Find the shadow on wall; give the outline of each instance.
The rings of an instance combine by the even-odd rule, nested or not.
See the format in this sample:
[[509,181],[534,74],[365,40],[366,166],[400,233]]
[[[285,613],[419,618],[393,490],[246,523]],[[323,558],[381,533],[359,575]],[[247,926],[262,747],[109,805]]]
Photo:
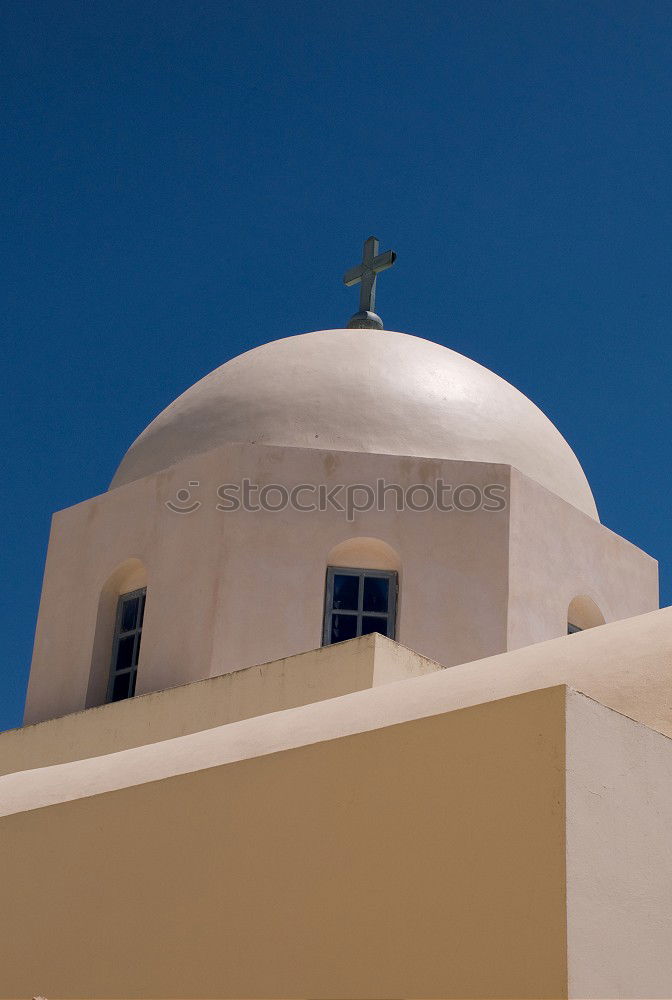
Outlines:
[[114,633],[119,597],[132,591],[147,587],[147,572],[143,563],[137,558],[129,558],[116,568],[102,587],[99,601],[92,656],[92,660],[86,699],[86,709],[106,703],[108,683],[110,673]]
[[597,604],[589,596],[578,596],[571,601],[568,608],[567,619],[570,630],[585,630],[600,625],[605,624],[605,619]]

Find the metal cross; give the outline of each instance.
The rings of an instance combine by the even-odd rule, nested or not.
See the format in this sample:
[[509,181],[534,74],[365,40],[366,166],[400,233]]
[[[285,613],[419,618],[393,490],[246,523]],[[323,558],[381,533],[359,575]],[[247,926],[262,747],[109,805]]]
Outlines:
[[351,286],[357,283],[361,283],[360,292],[359,312],[352,317],[348,324],[348,328],[383,328],[382,320],[374,311],[375,307],[376,285],[377,274],[393,265],[396,259],[396,253],[391,250],[378,255],[379,243],[377,237],[371,236],[364,243],[362,263],[347,271],[343,279],[345,286]]

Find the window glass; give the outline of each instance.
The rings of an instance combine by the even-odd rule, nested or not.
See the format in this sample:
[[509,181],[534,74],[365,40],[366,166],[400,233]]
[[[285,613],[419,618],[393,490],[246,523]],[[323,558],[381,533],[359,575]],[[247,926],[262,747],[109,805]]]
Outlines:
[[357,633],[357,615],[351,614],[333,614],[331,626],[331,643],[335,643],[356,637]]
[[139,604],[139,597],[124,600],[122,607],[121,626],[121,632],[127,632],[133,630],[136,626]]
[[115,667],[117,672],[130,668],[133,664],[133,654],[135,642],[135,635],[129,635],[119,639],[117,651],[116,663]]
[[128,697],[129,687],[129,680],[131,677],[131,672],[126,672],[121,674],[117,674],[114,681],[111,699],[112,702],[126,699]]
[[368,612],[381,612],[386,613],[388,609],[389,578],[381,577],[364,577],[363,611]]
[[334,610],[339,609],[356,611],[358,609],[359,589],[359,577],[351,575],[335,574],[333,584],[333,606]]
[[387,620],[386,616],[362,616],[362,623],[361,634],[365,635],[373,633],[387,634]]

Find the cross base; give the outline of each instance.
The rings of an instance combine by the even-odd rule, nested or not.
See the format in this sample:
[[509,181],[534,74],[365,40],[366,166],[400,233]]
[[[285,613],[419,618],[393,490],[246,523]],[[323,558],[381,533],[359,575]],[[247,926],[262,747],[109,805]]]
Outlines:
[[384,329],[382,320],[376,313],[369,311],[360,311],[352,316],[347,325],[347,328],[358,329]]

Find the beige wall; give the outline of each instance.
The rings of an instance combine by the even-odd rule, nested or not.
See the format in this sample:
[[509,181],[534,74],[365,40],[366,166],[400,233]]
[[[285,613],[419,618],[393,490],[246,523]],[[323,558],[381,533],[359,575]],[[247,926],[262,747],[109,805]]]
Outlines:
[[[503,484],[508,490],[509,466],[248,445],[228,445],[56,514],[53,521],[25,715],[29,723],[77,711],[103,701],[109,662],[114,596],[123,589],[126,568],[140,564],[147,576],[148,594],[137,693],[158,690],[310,650],[321,644],[325,572],[329,558],[353,537],[377,540],[401,566],[397,640],[446,666],[483,658],[519,645],[564,634],[567,604],[576,587],[602,601],[606,617],[623,617],[656,607],[654,561],[532,481],[516,475],[511,507],[499,512],[396,511],[391,503],[385,511],[360,512],[349,525],[341,512],[218,512],[216,487],[247,477],[258,484],[373,483],[379,478],[400,485],[446,483]],[[164,506],[191,480],[201,483],[191,493],[203,506],[192,514],[174,514]]]
[[378,634],[372,634],[267,664],[234,671],[198,682],[83,711],[21,728],[0,733],[0,775],[70,761],[79,760],[170,739],[296,706],[311,704],[345,694],[440,670],[439,665]]
[[50,998],[231,997],[565,997],[566,993],[564,790],[565,689],[557,688],[216,767],[9,816],[0,821],[0,882],[5,903],[0,910],[1,997],[32,996],[38,989]]
[[[203,730],[91,759],[80,759],[55,767],[42,767],[0,777],[0,814],[7,814],[144,782],[148,782],[257,755],[264,755],[468,707],[553,685],[569,684],[608,707],[672,737],[669,666],[672,655],[672,607],[467,664],[394,683],[384,683],[337,697]],[[90,749],[93,713],[81,713],[52,726],[35,725],[22,732],[8,733],[6,746],[15,747],[25,739],[28,754],[35,738],[35,753],[50,752],[49,734],[54,734],[54,752],[62,748],[61,734],[70,733],[74,744],[80,732]],[[159,701],[164,721],[175,699],[177,718],[185,707],[202,704],[191,692],[178,689],[163,695]],[[349,669],[340,654],[349,648],[341,643],[336,649],[321,649],[314,654],[336,671]],[[129,707],[101,715],[110,724],[116,719],[143,719],[144,709]],[[110,738],[106,732],[101,738],[101,748]]]
[[[377,679],[376,657],[374,661],[374,685],[343,695],[282,710],[282,699],[290,691],[300,694],[300,684],[292,685],[285,692],[272,673],[301,678],[301,657],[293,664],[267,664],[262,671],[269,683],[257,684],[255,668],[238,674],[167,691],[128,704],[85,712],[7,733],[0,741],[0,747],[11,760],[41,761],[74,758],[58,767],[41,767],[0,777],[0,816],[184,773],[346,736],[456,710],[560,684],[570,685],[611,709],[672,737],[669,665],[672,659],[672,607],[470,663],[393,683],[394,669]],[[347,643],[306,654],[305,663],[313,662],[336,689],[338,673],[357,676],[347,652],[357,650],[357,643]],[[229,720],[231,709],[253,711],[256,703],[269,713],[202,729],[201,720],[220,715]],[[236,692],[231,704],[215,708],[204,705],[211,690]],[[130,739],[137,747],[89,759],[79,759],[78,743],[88,752],[116,750]],[[417,656],[401,648],[396,668],[414,669],[408,658]],[[386,650],[396,645],[389,640],[374,640]],[[173,736],[182,726],[187,735]]]
[[[534,678],[541,684],[564,674],[620,699],[625,711],[668,720],[671,608],[660,612],[467,665],[147,746],[0,778],[0,876],[4,904],[0,917],[0,996],[99,997],[562,997],[668,997],[672,994],[670,948],[672,881],[672,744],[669,739],[561,685],[461,709],[466,701]],[[179,697],[234,682],[232,676],[24,730],[26,739],[72,721],[86,740],[88,718],[166,701],[180,711]],[[314,655],[348,671],[346,644]]]
[[[573,997],[667,997],[671,996],[672,743],[633,719],[671,735],[672,607],[504,654],[394,683],[377,683],[367,689],[172,739],[170,720],[206,713],[207,693],[236,685],[235,675],[7,734],[0,753],[13,753],[20,738],[37,754],[69,743],[103,751],[123,745],[120,721],[155,720],[164,742],[0,777],[0,875],[4,904],[0,924],[0,996],[130,997],[564,996],[568,990]],[[368,643],[395,648],[383,639],[366,639],[298,657],[338,683],[337,674],[372,676],[365,660],[353,665]],[[257,685],[254,670],[240,673],[252,707],[274,686],[279,699],[286,664],[268,664],[266,683]],[[561,688],[534,689],[564,683],[579,687],[609,708]],[[409,667],[409,651],[401,651],[386,680]],[[108,720],[96,738],[94,719]]]

